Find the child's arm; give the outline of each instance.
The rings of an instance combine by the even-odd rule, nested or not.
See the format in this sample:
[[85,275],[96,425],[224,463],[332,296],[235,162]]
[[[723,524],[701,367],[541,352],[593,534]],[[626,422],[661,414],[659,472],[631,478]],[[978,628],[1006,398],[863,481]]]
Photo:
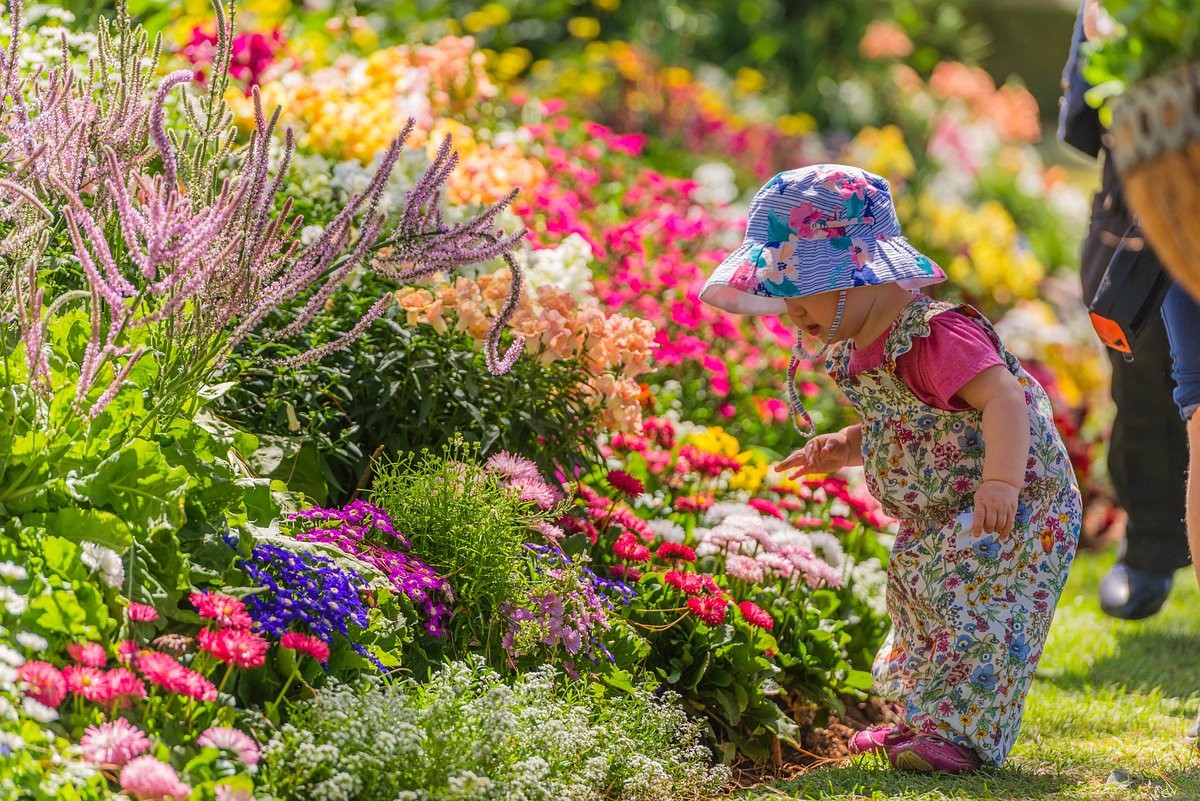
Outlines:
[[1024,390],[1016,379],[1005,367],[993,365],[971,379],[956,393],[966,402],[982,412],[982,429],[985,451],[982,479],[975,496],[973,533],[990,532],[1006,535],[1012,530],[1016,514],[1018,495],[1023,486],[1030,443],[1030,421]]
[[861,425],[856,424],[834,433],[821,435],[813,438],[802,448],[794,452],[775,466],[775,472],[783,472],[789,469],[794,469],[789,478],[793,479],[809,473],[825,473],[834,472],[846,466],[862,465],[861,440]]

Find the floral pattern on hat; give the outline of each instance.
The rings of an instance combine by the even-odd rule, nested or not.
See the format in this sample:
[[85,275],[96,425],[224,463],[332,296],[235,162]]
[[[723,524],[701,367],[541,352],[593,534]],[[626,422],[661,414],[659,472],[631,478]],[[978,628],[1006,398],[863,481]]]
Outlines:
[[782,314],[786,309],[785,298],[868,285],[895,282],[911,289],[945,280],[945,273],[931,260],[919,252],[902,236],[887,180],[855,167],[840,165],[817,165],[777,174],[758,191],[750,207],[745,238],[741,246],[727,257],[708,280],[700,293],[701,300],[736,313]]

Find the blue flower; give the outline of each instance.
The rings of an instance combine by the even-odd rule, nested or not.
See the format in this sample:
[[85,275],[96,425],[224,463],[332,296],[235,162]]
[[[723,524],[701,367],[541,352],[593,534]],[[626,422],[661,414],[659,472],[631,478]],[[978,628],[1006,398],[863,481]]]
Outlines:
[[1031,650],[1026,643],[1024,634],[1020,634],[1012,638],[1009,644],[1009,653],[1011,658],[1019,662],[1024,662],[1028,661]]
[[995,674],[995,668],[991,665],[983,665],[976,668],[971,675],[970,683],[986,691],[990,691],[996,688],[997,678]]
[[992,534],[988,534],[981,539],[973,546],[973,550],[979,559],[987,561],[991,561],[995,560],[999,557],[1001,546]]
[[984,443],[981,431],[973,427],[967,427],[962,435],[957,438],[959,446],[965,455],[969,455],[981,452],[984,447]]

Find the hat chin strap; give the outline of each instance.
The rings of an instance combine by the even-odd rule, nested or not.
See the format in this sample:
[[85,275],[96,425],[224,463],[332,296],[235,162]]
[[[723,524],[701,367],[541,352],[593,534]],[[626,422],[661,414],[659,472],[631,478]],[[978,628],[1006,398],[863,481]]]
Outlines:
[[824,358],[832,344],[834,338],[840,327],[845,307],[847,291],[844,289],[839,292],[838,303],[831,327],[820,350],[815,354],[810,353],[804,345],[802,330],[797,329],[796,345],[792,349],[787,374],[788,403],[790,408],[793,427],[801,436],[810,437],[815,434],[815,426],[809,414],[800,399],[796,386],[796,377],[800,358],[813,363]]

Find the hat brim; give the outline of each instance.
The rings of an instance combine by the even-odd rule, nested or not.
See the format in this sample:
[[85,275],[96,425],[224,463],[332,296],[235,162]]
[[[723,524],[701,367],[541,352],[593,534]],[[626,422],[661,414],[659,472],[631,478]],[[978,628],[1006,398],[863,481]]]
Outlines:
[[[867,245],[871,251],[856,259],[838,243],[847,238],[808,240],[790,243],[763,243],[747,241],[725,258],[706,281],[698,297],[703,301],[731,313],[752,315],[785,314],[787,298],[801,297],[860,286],[895,283],[907,289],[916,289],[946,280],[945,272],[901,235],[886,238],[854,239],[856,243]],[[776,259],[784,244],[791,244],[794,248],[781,263]]]

